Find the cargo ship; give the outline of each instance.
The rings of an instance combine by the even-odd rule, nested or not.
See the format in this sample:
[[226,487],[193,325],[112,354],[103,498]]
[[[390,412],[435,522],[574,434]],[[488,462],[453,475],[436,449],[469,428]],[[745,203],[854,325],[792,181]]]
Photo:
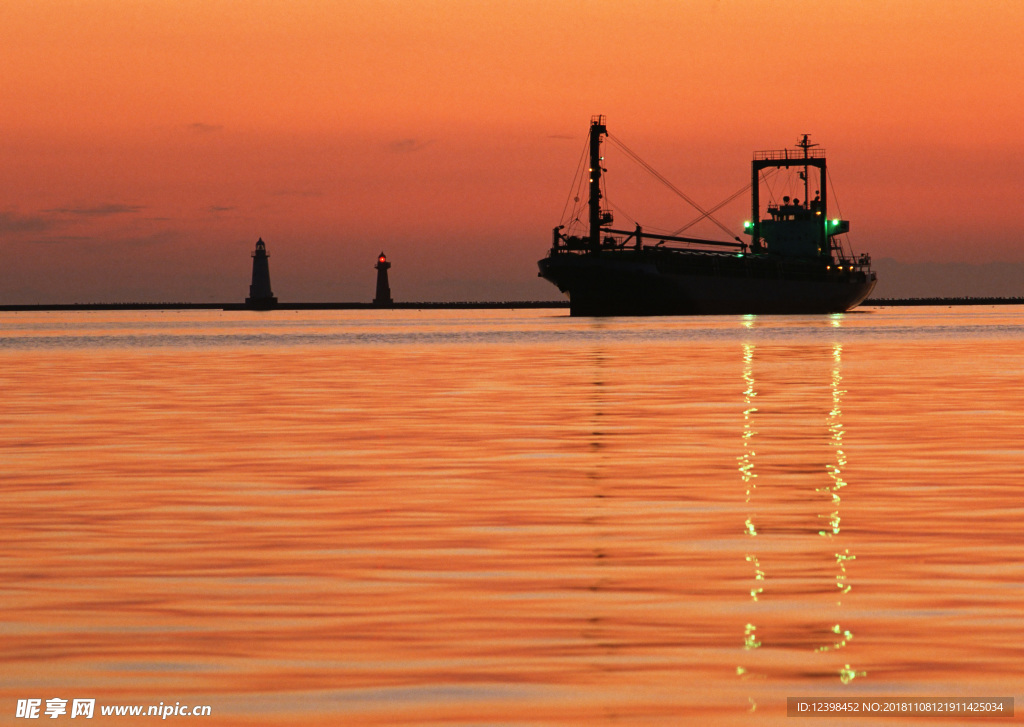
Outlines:
[[[865,301],[877,282],[868,255],[855,256],[840,235],[849,231],[849,221],[828,216],[826,154],[804,134],[795,148],[754,153],[751,178],[752,217],[743,227],[748,239],[715,240],[647,232],[637,223],[634,229],[615,229],[612,211],[603,207],[602,141],[608,134],[604,115],[591,118],[588,146],[589,151],[587,227],[574,234],[565,224],[555,227],[550,253],[538,262],[539,274],[568,296],[571,316],[685,315],[720,314],[796,314],[845,312]],[[760,191],[765,170],[796,168],[803,185],[803,198],[785,196],[761,208]],[[809,199],[811,169],[817,170],[820,179],[814,198]],[[712,215],[694,204],[708,219]]]

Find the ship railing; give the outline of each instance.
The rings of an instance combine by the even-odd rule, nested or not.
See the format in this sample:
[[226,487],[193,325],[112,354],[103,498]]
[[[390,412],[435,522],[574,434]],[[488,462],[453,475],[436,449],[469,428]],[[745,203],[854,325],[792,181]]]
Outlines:
[[658,240],[657,246],[662,246],[666,243],[683,243],[689,245],[694,244],[715,247],[720,247],[738,249],[745,249],[746,245],[740,241],[732,242],[660,234],[642,231],[639,227],[633,230],[612,229],[608,227],[607,232],[625,236],[624,242],[631,240],[641,240],[645,242],[652,240]]
[[797,161],[806,158],[822,159],[826,157],[826,153],[824,149],[807,149],[805,154],[805,150],[801,148],[794,149],[772,150],[755,151],[754,155],[754,160],[760,161],[765,160],[775,161],[784,160],[790,160]]
[[734,257],[742,255],[741,253],[710,248],[703,248],[687,245],[674,245],[657,243],[652,245],[644,244],[641,248],[646,251],[657,251],[680,252],[703,255],[711,257]]

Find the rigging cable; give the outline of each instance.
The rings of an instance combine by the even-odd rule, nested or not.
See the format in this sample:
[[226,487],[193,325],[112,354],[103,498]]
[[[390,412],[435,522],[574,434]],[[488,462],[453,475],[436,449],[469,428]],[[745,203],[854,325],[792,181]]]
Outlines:
[[[849,239],[849,233],[845,233],[837,240],[840,253],[844,255],[848,252],[851,258],[855,256],[852,245]],[[842,219],[842,214],[838,199],[832,179],[831,173],[826,170],[827,183],[830,190],[830,198],[833,202],[839,218]]]
[[[579,219],[578,209],[575,205],[579,202],[583,183],[583,176],[582,172],[588,152],[588,144],[585,143],[580,158],[571,188],[564,207],[561,219],[563,223],[571,224]],[[573,205],[571,222],[568,218],[566,212],[569,208],[570,204],[570,200],[574,200]]]
[[[627,212],[620,207],[609,200],[608,201],[608,206],[618,215],[620,215],[628,221],[635,226],[638,224]],[[607,195],[605,197],[607,200]]]
[[632,159],[677,195],[693,207],[705,217],[711,221],[732,238],[738,240],[739,239],[731,230],[716,219],[712,215],[679,189],[631,150],[620,140],[614,136],[608,133],[608,139],[613,142]]
[[[768,192],[771,204],[778,205],[779,201],[776,195],[776,190],[767,184],[768,180],[773,176],[778,174],[784,170],[780,167],[776,167],[760,171],[760,181],[766,183],[765,188]],[[791,188],[794,183],[793,171],[789,167],[785,167],[787,173],[781,181],[782,191],[786,192],[791,191]]]
[[674,236],[678,235],[704,219],[709,218],[711,214],[717,211],[734,200],[738,197],[746,192],[750,189],[751,185],[748,183],[742,188],[709,210],[686,224],[682,227],[671,233]]

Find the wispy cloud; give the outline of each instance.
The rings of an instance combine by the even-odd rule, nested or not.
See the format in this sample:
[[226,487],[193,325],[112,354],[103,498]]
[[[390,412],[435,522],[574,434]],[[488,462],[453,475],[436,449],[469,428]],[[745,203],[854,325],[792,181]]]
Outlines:
[[424,140],[412,138],[406,138],[393,141],[388,144],[389,150],[396,153],[410,153],[420,151],[433,143],[433,140]]
[[0,232],[7,233],[39,232],[47,230],[53,226],[53,220],[49,217],[41,215],[23,215],[13,212],[8,211],[6,212],[0,212]]
[[88,244],[96,242],[98,238],[91,236],[58,235],[58,236],[41,237],[28,240],[29,244],[53,245],[76,244]]
[[283,188],[269,192],[274,196],[289,197],[312,198],[322,197],[324,194],[323,190],[314,188],[301,189],[295,188]]
[[148,235],[123,238],[111,241],[115,243],[131,247],[140,247],[158,245],[171,244],[179,242],[186,238],[185,233],[180,230],[172,229],[158,231]]
[[195,122],[187,125],[188,129],[193,132],[203,134],[218,132],[224,129],[222,125],[199,122]]
[[59,214],[92,217],[98,217],[125,214],[132,214],[140,212],[146,208],[144,206],[113,203],[84,207],[70,207],[56,208],[46,211]]
[[144,247],[176,243],[187,238],[184,232],[174,229],[167,229],[144,235],[122,236],[94,235],[56,235],[40,236],[27,241],[32,244],[49,245],[87,245],[99,247]]

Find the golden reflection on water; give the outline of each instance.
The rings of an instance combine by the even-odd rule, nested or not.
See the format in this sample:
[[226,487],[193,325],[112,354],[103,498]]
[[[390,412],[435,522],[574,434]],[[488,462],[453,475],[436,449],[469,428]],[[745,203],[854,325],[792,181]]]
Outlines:
[[[744,558],[752,569],[753,583],[748,592],[752,602],[764,601],[743,627],[743,647],[746,651],[772,647],[777,642],[791,646],[802,641],[801,630],[808,629],[812,635],[806,648],[820,653],[846,648],[854,634],[838,622],[827,626],[767,626],[779,630],[765,643],[765,629],[758,630],[758,622],[766,608],[780,609],[774,604],[777,587],[785,592],[787,584],[761,564],[777,558],[780,549],[803,547],[793,536],[802,530],[793,525],[773,530],[787,533],[788,543],[776,533],[759,532],[759,508],[762,504],[756,479],[763,473],[768,477],[762,484],[772,489],[785,476],[790,487],[797,487],[803,479],[795,474],[807,452],[788,443],[784,447],[770,444],[773,454],[781,454],[788,460],[761,474],[755,467],[756,449],[759,445],[758,428],[773,420],[789,416],[787,410],[793,407],[797,384],[788,384],[793,391],[783,392],[781,397],[767,398],[763,407],[754,406],[759,393],[756,374],[757,346],[754,342],[742,342],[743,420],[741,438],[741,454],[738,458],[740,478],[744,488],[747,511],[743,531],[750,541]],[[845,391],[842,387],[842,343],[835,342],[830,345],[831,361],[828,391],[821,391],[818,405],[809,396],[806,405],[809,410],[822,409],[821,426],[827,432],[830,451],[821,468],[828,477],[812,491],[825,496],[825,511],[817,513],[817,528],[803,530],[804,540],[824,537],[833,551],[839,546],[841,529],[840,492],[848,483],[842,478],[846,460],[843,444],[842,402]],[[846,564],[855,558],[847,547],[834,553],[836,598],[834,608],[819,606],[820,615],[838,618],[843,596],[851,591]],[[757,661],[745,661],[736,667],[736,674],[745,679],[765,676],[755,665],[770,661],[760,656]],[[835,677],[844,684],[867,674],[844,663],[835,668]],[[782,419],[787,437],[814,422],[804,412],[799,419]],[[748,315],[740,322],[747,331],[756,327],[756,318]],[[778,515],[769,502],[764,502],[765,519]],[[841,327],[843,316],[832,316],[829,321],[834,328]],[[813,430],[805,435],[806,441],[815,441]],[[762,550],[776,551],[762,556]]]
[[878,311],[840,317],[585,321],[547,313],[205,315],[0,318],[0,454],[3,458],[0,563],[2,614],[0,720],[12,717],[17,698],[92,697],[108,702],[211,704],[216,724],[570,724],[785,723],[785,697],[921,694],[945,696],[1012,694],[1021,682],[1020,432],[1022,340],[1020,315],[985,312],[966,333],[919,333],[940,325],[960,331],[960,318]]

